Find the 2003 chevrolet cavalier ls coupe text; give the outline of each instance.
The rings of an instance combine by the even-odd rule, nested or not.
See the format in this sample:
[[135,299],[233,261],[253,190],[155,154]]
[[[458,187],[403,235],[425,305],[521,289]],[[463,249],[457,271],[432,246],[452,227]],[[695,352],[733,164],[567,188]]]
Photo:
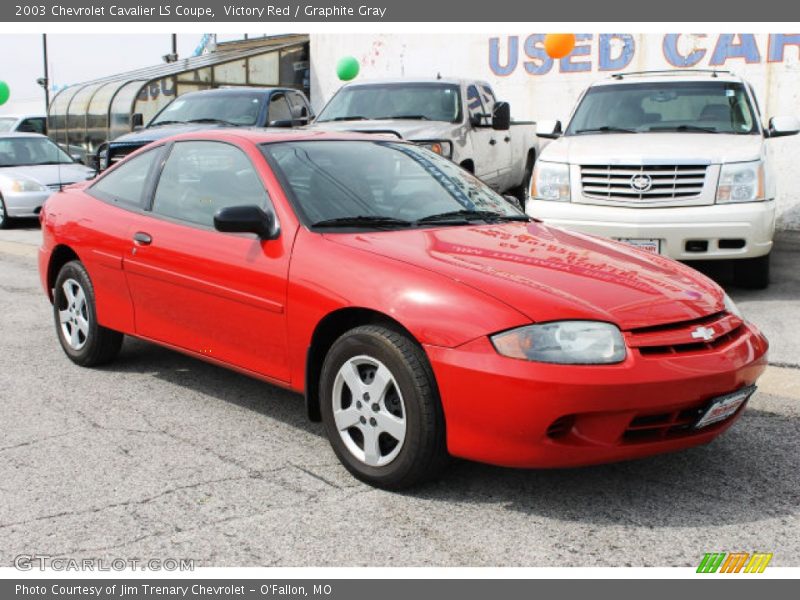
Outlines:
[[93,366],[114,359],[126,334],[146,339],[304,393],[310,418],[322,420],[336,455],[354,475],[377,486],[398,489],[435,476],[450,455],[502,465],[533,467],[572,466],[641,457],[710,442],[740,415],[766,363],[767,341],[712,281],[679,263],[613,242],[541,225],[450,161],[413,144],[366,135],[299,132],[220,131],[188,134],[159,141],[130,156],[92,182],[77,184],[48,200],[42,213],[43,241],[39,259],[42,282],[52,302],[59,340],[68,356],[78,365]]

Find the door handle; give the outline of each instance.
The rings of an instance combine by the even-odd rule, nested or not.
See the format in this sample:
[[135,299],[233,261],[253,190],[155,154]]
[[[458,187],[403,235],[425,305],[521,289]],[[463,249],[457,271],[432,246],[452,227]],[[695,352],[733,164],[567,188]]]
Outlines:
[[142,232],[136,232],[133,237],[134,242],[138,245],[150,245],[152,242],[152,237],[148,233]]
[[510,136],[506,136],[505,138],[504,136],[504,142],[510,142],[511,139]]
[[495,139],[490,139],[489,142],[490,145],[495,145],[497,143]]

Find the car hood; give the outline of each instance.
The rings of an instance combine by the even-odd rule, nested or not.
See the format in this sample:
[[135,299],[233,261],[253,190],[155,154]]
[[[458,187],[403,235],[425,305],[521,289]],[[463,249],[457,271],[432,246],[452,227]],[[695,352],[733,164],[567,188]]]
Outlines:
[[32,179],[43,185],[49,186],[61,184],[65,185],[77,182],[83,181],[94,176],[95,171],[83,165],[77,164],[62,164],[60,165],[37,165],[0,168],[0,175],[12,177],[23,177]]
[[683,163],[700,162],[708,164],[715,164],[756,160],[760,158],[763,145],[761,135],[749,135],[692,133],[661,133],[613,134],[587,134],[562,137],[550,143],[542,150],[541,159],[546,161],[563,162],[573,164],[614,164]]
[[514,308],[535,322],[569,319],[603,320],[614,323],[624,330],[696,319],[721,311],[724,307],[722,290],[707,278],[687,266],[663,257],[649,255],[616,242],[570,232],[538,223],[507,223],[495,225],[483,225],[351,234],[326,234],[333,242],[374,253],[433,271],[481,291]]
[[180,134],[219,128],[223,125],[212,123],[196,123],[192,124],[178,124],[150,127],[129,133],[118,137],[110,142],[110,146],[121,145],[144,145],[171,136]]
[[385,119],[381,120],[345,121],[333,121],[313,123],[306,128],[324,131],[341,131],[396,134],[407,140],[433,140],[441,138],[449,139],[456,124],[440,121],[432,121],[401,119]]

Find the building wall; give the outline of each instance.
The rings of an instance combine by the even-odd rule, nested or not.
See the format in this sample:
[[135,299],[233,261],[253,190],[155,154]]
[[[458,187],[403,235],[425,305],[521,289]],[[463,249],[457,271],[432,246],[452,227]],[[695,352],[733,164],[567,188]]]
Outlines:
[[[546,57],[542,45],[544,34],[526,33],[500,35],[489,32],[485,34],[377,34],[373,35],[335,34],[311,34],[311,102],[318,111],[341,85],[336,76],[336,63],[342,56],[353,55],[361,64],[359,79],[404,76],[456,76],[485,79],[493,85],[499,98],[509,101],[515,119],[566,119],[580,93],[588,83],[620,71],[689,68],[714,68],[735,71],[753,84],[765,118],[776,115],[800,115],[800,34],[578,34],[578,42],[570,57],[556,62]],[[800,136],[770,140],[779,174],[778,195],[779,227],[800,230],[800,169],[795,165],[800,151]]]

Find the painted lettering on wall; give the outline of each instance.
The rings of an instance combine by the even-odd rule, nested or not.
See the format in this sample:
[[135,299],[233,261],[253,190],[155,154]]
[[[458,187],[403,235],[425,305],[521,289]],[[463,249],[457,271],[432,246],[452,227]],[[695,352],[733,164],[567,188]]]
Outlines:
[[[621,71],[629,66],[637,54],[636,40],[632,34],[615,33],[611,34],[576,34],[576,47],[570,55],[560,60],[551,59],[544,50],[544,33],[525,36],[489,37],[489,65],[493,75],[505,77],[520,71],[532,76],[540,76],[552,73],[576,73],[596,71]],[[702,34],[664,34],[662,41],[664,68],[695,68],[699,67],[732,68],[741,64],[759,64],[765,62],[784,62],[790,55],[793,60],[800,58],[800,34],[771,34],[767,37],[765,49],[763,37],[760,43],[754,34],[735,33],[714,35]]]

